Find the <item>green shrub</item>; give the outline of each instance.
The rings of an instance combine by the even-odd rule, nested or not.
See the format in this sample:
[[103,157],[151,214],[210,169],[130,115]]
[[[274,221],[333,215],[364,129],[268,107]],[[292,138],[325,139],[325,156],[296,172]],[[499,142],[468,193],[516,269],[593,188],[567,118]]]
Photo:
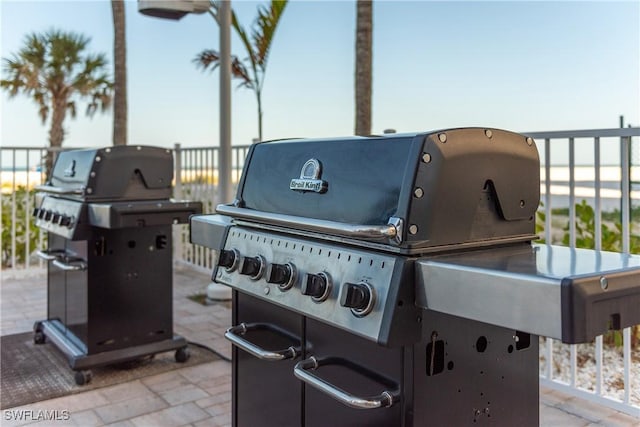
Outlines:
[[[39,237],[39,229],[35,226],[35,222],[31,216],[31,212],[27,212],[27,206],[34,207],[35,199],[35,194],[34,190],[28,191],[24,186],[20,186],[11,194],[2,195],[2,238],[1,257],[2,267],[15,267],[18,265],[12,265],[12,234],[13,226],[15,225],[15,258],[16,264],[25,264],[28,260],[30,254],[26,254],[27,242],[27,227],[29,230],[29,252],[31,253],[37,249]],[[14,203],[15,196],[15,224],[13,222],[12,207]]]

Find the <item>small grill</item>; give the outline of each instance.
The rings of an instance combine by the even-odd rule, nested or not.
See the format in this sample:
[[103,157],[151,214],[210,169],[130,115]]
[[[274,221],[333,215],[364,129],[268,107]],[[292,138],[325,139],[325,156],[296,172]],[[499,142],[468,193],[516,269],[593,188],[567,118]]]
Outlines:
[[48,261],[48,307],[47,320],[36,322],[34,341],[40,344],[50,339],[67,357],[78,384],[85,384],[92,377],[89,368],[138,358],[165,351],[176,350],[176,361],[187,361],[188,355],[186,339],[173,334],[172,309],[172,224],[186,223],[190,215],[202,212],[200,203],[170,200],[173,173],[173,158],[170,150],[145,146],[119,146],[100,149],[66,151],[59,153],[47,184],[38,187],[35,215],[37,226],[48,232],[48,248],[37,255]]
[[640,257],[535,244],[535,213],[540,201],[539,158],[533,139],[498,129],[468,128],[381,137],[274,141],[251,146],[234,203],[217,207],[216,214],[191,218],[191,242],[220,251],[212,280],[233,288],[233,325],[225,334],[233,344],[233,424],[240,426],[281,425],[320,426],[374,425],[388,426],[457,425],[538,425],[538,334],[571,343],[587,342],[603,332],[640,323]]

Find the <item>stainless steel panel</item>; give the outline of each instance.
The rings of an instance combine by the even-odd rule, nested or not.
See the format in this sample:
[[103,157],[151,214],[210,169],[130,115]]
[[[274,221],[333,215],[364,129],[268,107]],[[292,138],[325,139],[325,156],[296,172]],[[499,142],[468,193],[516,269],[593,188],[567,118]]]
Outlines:
[[[231,272],[219,267],[214,278],[216,282],[223,283],[243,292],[274,303],[373,340],[378,339],[382,325],[384,310],[396,260],[392,256],[343,247],[337,248],[333,245],[276,235],[264,232],[234,227],[228,233],[225,249],[229,250],[236,249],[242,256],[249,257],[263,256],[268,264],[273,263],[282,264],[291,263],[295,265],[297,272],[297,280],[291,289],[283,291],[275,284],[267,283],[264,277],[254,280],[236,270]],[[340,306],[339,301],[343,283],[353,283],[366,282],[375,290],[376,299],[373,308],[369,314],[363,317],[356,317],[350,309]],[[301,293],[300,286],[305,273],[317,274],[322,272],[326,273],[331,279],[332,285],[328,298],[322,302],[314,302],[312,298]]]
[[232,225],[232,218],[224,215],[208,214],[210,215],[196,215],[190,218],[190,239],[191,243],[216,250],[222,249],[229,229]]
[[[562,284],[591,277],[604,279],[623,270],[634,270],[640,278],[640,257],[623,254],[546,245],[521,245],[511,247],[469,252],[422,259],[416,262],[416,304],[422,308],[558,339],[562,339],[563,313]],[[602,293],[609,292],[603,285]]]

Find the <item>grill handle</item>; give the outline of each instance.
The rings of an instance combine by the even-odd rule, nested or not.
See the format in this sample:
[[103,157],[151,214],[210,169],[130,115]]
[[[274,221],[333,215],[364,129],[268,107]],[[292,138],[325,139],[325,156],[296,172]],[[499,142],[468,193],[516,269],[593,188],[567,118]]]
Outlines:
[[56,259],[51,263],[58,268],[64,271],[82,271],[86,270],[87,265],[83,261],[77,260],[72,260],[69,262],[64,262],[60,259]]
[[294,375],[300,380],[317,389],[347,406],[358,409],[373,409],[392,406],[399,398],[399,393],[385,390],[377,396],[365,397],[356,396],[349,393],[311,373],[310,370],[314,370],[320,367],[323,363],[312,356],[297,363],[294,368]]
[[[262,360],[271,361],[278,361],[296,358],[301,352],[300,347],[291,346],[287,349],[276,351],[272,351],[266,350],[250,342],[241,336],[252,330],[264,329],[269,327],[263,324],[251,324],[240,323],[240,324],[229,328],[225,333],[225,338],[230,341],[236,346]],[[272,328],[276,332],[281,332]]]
[[373,225],[349,224],[333,221],[260,211],[221,204],[216,207],[216,212],[221,214],[230,216],[234,218],[250,220],[271,225],[281,226],[289,228],[300,228],[307,231],[323,233],[346,237],[373,240],[390,239],[396,243],[401,243],[402,235],[402,219],[391,217],[387,225]]
[[66,251],[62,249],[56,249],[54,250],[38,250],[36,251],[36,255],[41,259],[48,261],[52,261],[57,259],[66,255]]
[[54,186],[48,185],[39,185],[35,186],[35,190],[53,194],[62,195],[84,195],[84,188],[77,188],[73,189],[69,188],[62,188]]

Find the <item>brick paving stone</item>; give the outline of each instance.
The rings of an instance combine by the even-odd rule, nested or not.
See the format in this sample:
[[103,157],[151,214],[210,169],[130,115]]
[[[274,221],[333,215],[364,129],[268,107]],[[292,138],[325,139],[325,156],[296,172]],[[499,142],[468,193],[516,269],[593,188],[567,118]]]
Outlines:
[[107,427],[137,427],[132,422],[128,420],[118,422],[104,425]]
[[230,402],[226,402],[228,403],[221,403],[204,408],[210,415],[214,417],[218,417],[223,415],[227,415],[231,413],[231,409],[232,403]]
[[102,419],[104,423],[111,423],[128,419],[145,414],[152,413],[167,407],[166,401],[154,395],[132,398],[122,401],[94,409],[98,415]]
[[150,390],[139,380],[129,382],[100,389],[100,392],[109,402],[114,403],[138,397],[146,394],[150,394]]
[[180,374],[188,380],[194,383],[198,383],[201,381],[217,378],[217,377],[231,373],[231,363],[221,360],[216,360],[216,361],[185,368],[180,370]]
[[192,384],[180,387],[171,390],[165,391],[159,393],[161,397],[173,406],[188,402],[195,401],[203,398],[208,396],[207,392]]
[[151,426],[158,427],[167,427],[180,426],[191,423],[197,422],[210,417],[207,413],[192,402],[168,408],[149,414],[134,418],[130,420],[135,426],[142,427],[147,427]]
[[597,423],[606,418],[616,413],[617,412],[601,405],[584,405],[585,401],[582,399],[572,397],[564,402],[557,405],[557,408],[569,414],[583,418],[592,423]]
[[194,423],[194,427],[220,427],[215,421],[213,417],[212,417],[205,419],[198,422]]
[[640,410],[638,410],[637,416],[633,416],[618,412],[609,416],[599,422],[601,423],[599,424],[607,426],[614,427],[640,426]]
[[72,421],[74,426],[83,427],[92,427],[103,426],[104,422],[102,421],[94,410],[86,410],[86,411],[75,413],[70,413],[70,421]]
[[226,383],[220,384],[210,388],[205,388],[205,387],[201,385],[204,390],[211,396],[215,396],[221,393],[226,393],[230,394],[232,386],[230,382]]
[[589,421],[583,418],[569,414],[555,407],[546,407],[545,409],[541,408],[539,422],[541,426],[548,427],[584,427],[588,425]]

